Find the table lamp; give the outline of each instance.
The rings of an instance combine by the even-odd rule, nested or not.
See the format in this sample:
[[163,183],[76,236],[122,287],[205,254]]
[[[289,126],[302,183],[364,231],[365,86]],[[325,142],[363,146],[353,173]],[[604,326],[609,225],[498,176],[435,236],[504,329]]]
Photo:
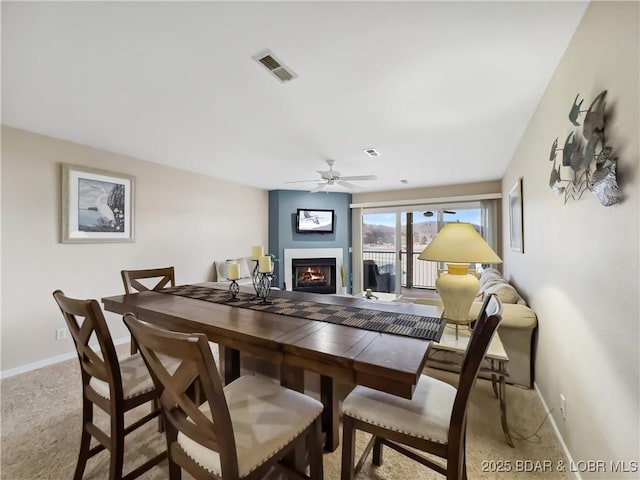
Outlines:
[[469,315],[470,307],[479,290],[479,278],[468,273],[469,263],[497,264],[503,262],[470,223],[449,223],[443,227],[417,259],[444,262],[448,263],[448,271],[440,274],[436,280],[436,288],[442,299],[444,310],[443,316],[447,321],[456,325],[456,339],[458,336],[458,324],[466,325],[470,324]]

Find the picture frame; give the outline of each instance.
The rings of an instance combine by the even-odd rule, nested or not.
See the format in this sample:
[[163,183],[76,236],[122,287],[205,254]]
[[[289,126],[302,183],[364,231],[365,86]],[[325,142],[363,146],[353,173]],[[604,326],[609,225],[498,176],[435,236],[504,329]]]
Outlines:
[[522,178],[519,178],[509,192],[508,198],[509,204],[509,222],[510,244],[510,249],[524,254],[524,245],[523,241],[524,237],[523,226],[523,197]]
[[62,243],[121,243],[134,242],[134,197],[135,177],[129,175],[88,167],[62,163]]

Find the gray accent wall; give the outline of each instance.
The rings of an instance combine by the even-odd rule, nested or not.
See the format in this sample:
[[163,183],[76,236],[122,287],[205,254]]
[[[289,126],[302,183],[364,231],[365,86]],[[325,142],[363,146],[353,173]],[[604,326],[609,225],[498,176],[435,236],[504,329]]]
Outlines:
[[[283,281],[284,270],[283,269],[284,249],[291,248],[343,248],[343,261],[346,266],[346,284],[349,290],[351,283],[351,257],[350,253],[351,243],[351,213],[350,206],[353,195],[346,193],[311,193],[302,191],[286,190],[274,190],[269,192],[269,253],[275,255],[279,260],[277,264],[278,276],[276,283],[279,288],[284,288]],[[295,225],[296,219],[296,213],[298,208],[305,209],[331,209],[335,210],[334,227],[334,233],[330,234],[310,233],[297,233]]]

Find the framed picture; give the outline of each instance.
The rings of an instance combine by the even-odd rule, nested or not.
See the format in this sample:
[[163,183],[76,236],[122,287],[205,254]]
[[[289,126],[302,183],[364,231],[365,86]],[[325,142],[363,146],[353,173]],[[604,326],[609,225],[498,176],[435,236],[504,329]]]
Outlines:
[[68,164],[62,164],[62,243],[113,243],[134,241],[134,186],[135,178],[131,176],[87,167]]
[[512,250],[524,253],[523,238],[523,221],[522,186],[522,178],[519,178],[512,188],[509,193],[509,217],[510,247]]

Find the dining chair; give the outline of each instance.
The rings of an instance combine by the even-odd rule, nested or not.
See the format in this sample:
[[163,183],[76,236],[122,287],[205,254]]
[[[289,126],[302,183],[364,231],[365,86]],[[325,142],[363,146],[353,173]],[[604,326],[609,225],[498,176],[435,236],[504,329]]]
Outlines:
[[[133,270],[122,270],[121,274],[125,290],[125,294],[147,291],[157,291],[168,286],[175,287],[175,275],[174,266],[160,268]],[[150,288],[139,281],[149,279],[158,279],[154,286]],[[130,346],[132,355],[137,352],[137,345],[132,337]]]
[[[125,427],[124,422],[125,413],[143,404],[151,402],[157,398],[155,387],[142,358],[139,353],[119,360],[101,308],[96,300],[86,300],[69,298],[59,289],[52,294],[61,311],[74,342],[80,364],[82,383],[82,430],[79,456],[74,475],[74,480],[82,480],[87,460],[106,448],[110,453],[109,480],[132,479],[144,473],[167,457],[166,451],[155,456],[123,477],[124,437],[161,414],[158,408]],[[105,433],[93,423],[94,404],[110,416],[110,436]],[[98,444],[90,449],[91,437],[96,439]],[[96,347],[90,344],[93,334],[98,343]],[[167,368],[172,371],[176,368],[167,361]]]
[[[310,477],[296,471],[298,477],[321,480],[323,476],[320,415],[324,406],[317,400],[256,376],[243,376],[223,387],[206,335],[171,332],[140,321],[132,314],[126,314],[124,320],[138,344],[158,391],[165,425],[171,480],[180,480],[183,469],[196,479],[260,479],[275,466],[289,467],[279,462],[304,440],[307,445],[310,469]],[[188,391],[193,381],[197,379],[205,399],[201,405],[193,401]],[[169,356],[181,362],[174,373],[170,372],[159,359]]]
[[[345,399],[342,406],[343,422],[342,480],[352,480],[373,448],[373,465],[382,465],[382,446],[385,445],[414,460],[446,476],[447,480],[466,480],[466,463],[465,459],[467,407],[470,393],[476,380],[482,359],[501,320],[502,305],[496,295],[487,295],[485,299],[474,327],[463,361],[457,389],[449,384],[426,375],[421,375],[412,399],[406,399],[358,385]],[[354,467],[356,429],[367,432],[373,435],[358,462]],[[416,449],[446,460],[445,465],[429,459],[411,449]]]

